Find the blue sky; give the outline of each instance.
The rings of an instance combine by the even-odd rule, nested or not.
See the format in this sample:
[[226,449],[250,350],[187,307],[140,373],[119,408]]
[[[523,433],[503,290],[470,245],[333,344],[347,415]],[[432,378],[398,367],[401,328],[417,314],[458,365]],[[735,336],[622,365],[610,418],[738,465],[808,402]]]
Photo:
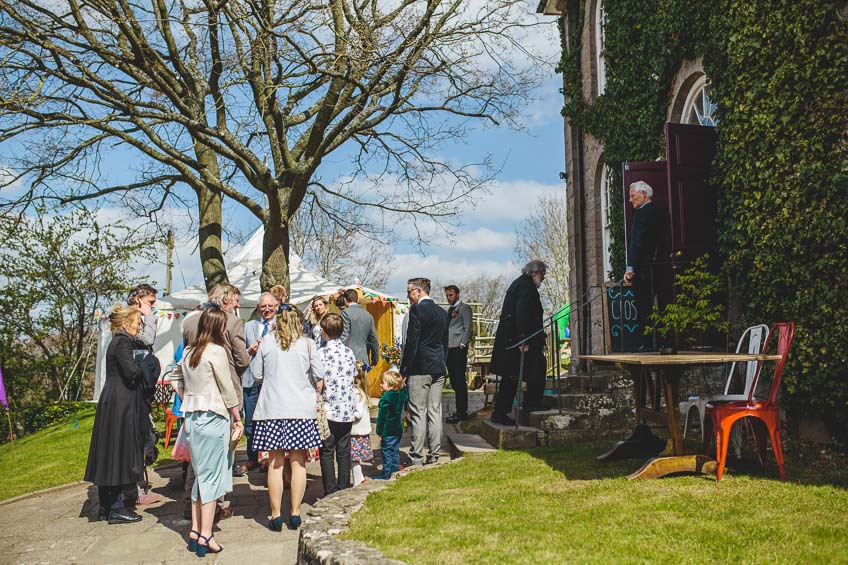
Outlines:
[[[487,157],[500,169],[487,192],[479,194],[475,201],[462,206],[460,215],[455,219],[451,237],[436,229],[428,229],[432,243],[420,247],[401,240],[394,249],[395,259],[389,280],[383,291],[402,295],[406,279],[415,276],[425,276],[444,282],[467,279],[482,274],[513,276],[520,269],[514,262],[514,234],[517,226],[531,213],[539,196],[546,193],[564,194],[565,185],[557,176],[564,169],[563,124],[560,114],[562,99],[559,93],[560,78],[553,73],[553,65],[560,55],[553,19],[543,18],[547,25],[534,30],[522,45],[550,62],[545,71],[549,77],[527,102],[522,112],[524,131],[517,132],[506,127],[489,127],[477,129],[461,143],[440,148],[441,155],[449,155],[452,162],[460,164],[478,163]],[[199,257],[194,252],[196,236],[180,226],[189,225],[183,210],[174,209],[166,210],[163,221],[177,228],[177,242],[173,283],[173,291],[202,282]],[[259,225],[259,221],[239,206],[225,206],[224,224],[235,235],[246,239]],[[111,182],[124,180],[133,164],[125,153],[102,154],[101,170],[109,171]],[[138,277],[150,278],[162,286],[165,278],[165,253],[163,245],[160,263],[139,266]],[[104,208],[99,212],[104,222],[137,222],[125,219],[123,208]],[[326,181],[334,173],[344,175],[343,164],[338,157],[329,163]],[[238,252],[238,238],[225,244],[226,255]],[[527,0],[526,18],[533,18],[536,2]],[[408,223],[401,221],[394,227],[399,233],[407,235]],[[26,150],[5,145],[4,151]],[[4,170],[0,151],[0,176]],[[13,193],[6,188],[4,196]],[[337,281],[344,285],[353,281]]]

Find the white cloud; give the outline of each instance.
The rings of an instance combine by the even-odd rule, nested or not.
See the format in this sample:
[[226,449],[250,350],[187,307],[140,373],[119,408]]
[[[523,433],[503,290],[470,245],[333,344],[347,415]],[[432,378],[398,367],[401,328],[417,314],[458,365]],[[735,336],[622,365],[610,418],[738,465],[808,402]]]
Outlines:
[[513,224],[525,219],[531,215],[539,197],[545,194],[561,194],[565,189],[563,184],[547,184],[531,180],[514,180],[512,181],[498,181],[494,182],[488,194],[481,197],[476,204],[463,215],[463,220],[466,225],[472,225],[478,223],[497,225],[502,222]]
[[518,274],[520,268],[510,260],[502,261],[487,259],[479,259],[472,256],[465,255],[461,249],[453,253],[432,254],[423,256],[412,254],[397,255],[395,263],[397,266],[387,282],[387,291],[401,297],[405,296],[406,282],[409,278],[418,277],[424,277],[447,283],[454,281],[471,279],[483,274],[494,276],[502,275],[509,276]]
[[453,249],[469,253],[499,250],[511,250],[514,246],[515,238],[514,233],[509,232],[497,231],[484,227],[481,227],[476,229],[460,231],[453,237],[449,240],[444,240],[435,244],[435,247],[446,249]]

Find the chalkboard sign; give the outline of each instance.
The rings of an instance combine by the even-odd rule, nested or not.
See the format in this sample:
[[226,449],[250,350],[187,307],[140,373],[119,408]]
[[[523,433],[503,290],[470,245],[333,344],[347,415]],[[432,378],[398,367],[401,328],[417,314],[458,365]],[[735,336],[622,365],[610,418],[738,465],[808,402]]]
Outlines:
[[628,284],[622,285],[610,282],[605,284],[603,299],[605,330],[605,345],[607,353],[635,351],[640,344],[640,338],[642,331],[638,318],[635,297],[632,287]]

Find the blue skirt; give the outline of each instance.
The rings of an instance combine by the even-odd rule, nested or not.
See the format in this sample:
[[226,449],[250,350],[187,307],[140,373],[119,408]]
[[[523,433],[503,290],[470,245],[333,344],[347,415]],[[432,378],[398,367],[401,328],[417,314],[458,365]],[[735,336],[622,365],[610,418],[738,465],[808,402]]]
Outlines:
[[232,491],[232,453],[230,448],[230,419],[211,412],[187,412],[184,424],[186,440],[188,444],[191,458],[191,463],[197,477],[191,494],[192,500],[207,503],[215,500]]
[[253,436],[251,447],[252,451],[293,450],[304,450],[318,447],[322,444],[315,419],[274,419],[270,420],[255,420]]

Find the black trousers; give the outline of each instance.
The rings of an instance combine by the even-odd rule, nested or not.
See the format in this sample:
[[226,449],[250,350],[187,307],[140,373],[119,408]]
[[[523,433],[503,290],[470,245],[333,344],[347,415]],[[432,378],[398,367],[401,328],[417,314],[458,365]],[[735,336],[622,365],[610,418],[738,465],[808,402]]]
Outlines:
[[104,512],[109,512],[114,504],[124,491],[132,491],[137,493],[137,488],[136,484],[126,484],[128,485],[106,486],[98,486],[98,494],[100,509]]
[[466,348],[458,347],[448,348],[447,363],[447,368],[452,389],[455,391],[456,411],[457,415],[466,415],[468,408],[468,393],[466,376],[468,352]]
[[[320,463],[323,484],[325,492],[328,495],[339,490],[351,488],[351,434],[352,422],[339,422],[329,421],[330,436],[324,440],[321,448]],[[338,476],[334,463],[334,459],[338,466]]]
[[651,273],[652,269],[647,267],[643,269],[644,273],[640,271],[635,272],[632,282],[632,286],[636,303],[637,315],[637,319],[640,326],[641,335],[639,344],[649,348],[654,348],[655,346],[653,333],[646,333],[645,328],[651,325],[649,318],[653,308],[655,300],[655,295],[653,282]]
[[[531,350],[525,354],[524,381],[528,384],[523,398],[522,405],[524,411],[541,408],[544,394],[545,378],[545,358],[541,351],[535,353]],[[501,379],[493,410],[493,416],[508,416],[512,410],[518,384],[518,375],[501,376]]]

